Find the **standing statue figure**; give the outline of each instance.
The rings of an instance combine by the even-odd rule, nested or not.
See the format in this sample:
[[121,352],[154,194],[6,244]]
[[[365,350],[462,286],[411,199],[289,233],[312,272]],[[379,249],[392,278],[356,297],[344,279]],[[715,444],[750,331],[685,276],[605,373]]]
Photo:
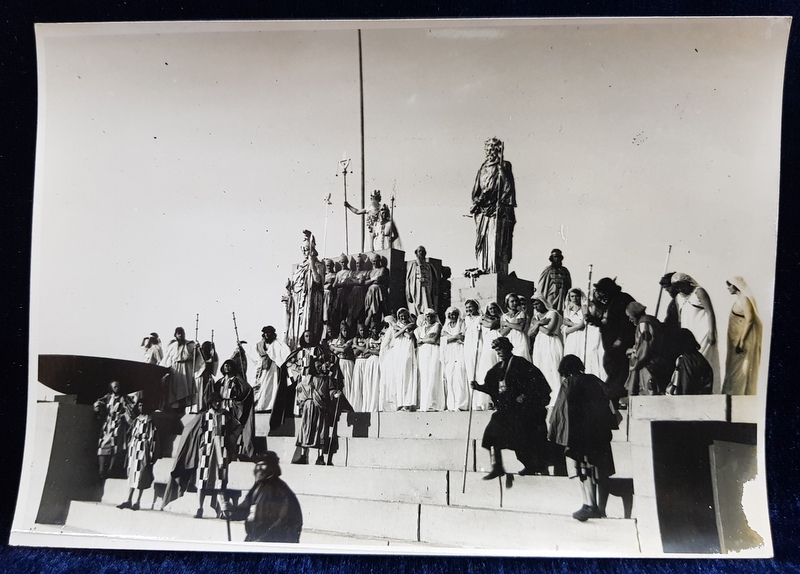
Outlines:
[[372,239],[372,251],[376,251],[393,248],[394,242],[398,239],[399,234],[393,221],[390,208],[385,203],[380,207],[379,214],[379,218],[373,226],[371,231]]
[[[360,216],[366,215],[365,220],[366,232],[371,238],[375,238],[375,232],[376,228],[380,227],[381,194],[380,190],[373,190],[370,196],[370,204],[368,208],[360,209],[345,201],[344,206],[353,213]],[[367,246],[363,246],[366,251]]]
[[478,171],[472,193],[473,206],[470,211],[474,218],[476,226],[476,237],[475,252],[478,269],[490,273],[507,274],[509,263],[512,257],[512,241],[515,222],[516,193],[511,164],[503,159],[504,143],[496,138],[491,138],[485,142],[486,159]]
[[297,266],[287,284],[287,293],[281,298],[286,307],[286,344],[292,349],[298,348],[303,331],[310,330],[317,341],[321,337],[323,324],[323,309],[324,305],[323,284],[325,276],[325,265],[317,259],[317,254],[314,235],[308,230],[304,230],[301,248],[303,259]]
[[431,309],[438,313],[439,274],[432,264],[427,259],[427,252],[424,246],[419,246],[415,251],[416,259],[408,263],[406,279],[406,297],[409,311],[421,320],[426,310]]

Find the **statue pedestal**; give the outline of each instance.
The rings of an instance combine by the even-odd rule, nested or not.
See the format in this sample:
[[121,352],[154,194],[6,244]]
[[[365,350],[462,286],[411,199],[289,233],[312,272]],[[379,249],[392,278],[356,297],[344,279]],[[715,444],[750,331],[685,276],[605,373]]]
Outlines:
[[490,302],[497,302],[505,312],[504,298],[510,293],[516,293],[528,299],[535,293],[535,282],[518,278],[514,272],[510,274],[486,274],[478,277],[473,280],[467,277],[460,276],[451,278],[451,290],[452,304],[462,309],[466,300],[472,299],[479,302],[482,312]]

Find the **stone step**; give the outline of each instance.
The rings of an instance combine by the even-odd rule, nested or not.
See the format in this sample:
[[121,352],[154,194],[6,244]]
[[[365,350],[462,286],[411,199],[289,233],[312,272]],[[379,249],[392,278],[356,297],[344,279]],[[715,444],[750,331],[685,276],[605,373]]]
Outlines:
[[[440,470],[413,470],[304,465],[284,464],[282,468],[282,478],[296,494],[310,494],[335,497],[395,502],[423,503],[445,505],[448,501],[448,472]],[[253,463],[232,463],[229,469],[229,487],[246,491],[253,486]]]
[[[207,513],[203,519],[196,519],[184,514],[146,510],[135,511],[118,509],[113,506],[94,502],[72,501],[67,521],[64,526],[52,526],[61,533],[101,534],[107,536],[131,536],[140,537],[145,533],[149,537],[179,541],[206,542],[218,543],[227,541],[227,528],[224,520],[212,518],[213,514]],[[304,544],[337,547],[344,545],[362,547],[417,544],[415,541],[384,538],[373,536],[357,536],[335,532],[315,530],[304,526],[300,542]],[[231,537],[233,541],[243,541],[245,536],[244,522],[231,522]]]
[[[381,468],[398,468],[420,470],[463,470],[466,451],[466,442],[460,439],[438,439],[386,438],[348,438],[347,443],[346,466]],[[471,439],[468,457],[468,470],[474,470],[475,441]]]
[[[462,507],[511,510],[565,516],[569,516],[582,505],[581,487],[579,480],[566,477],[544,476],[523,476],[513,475],[512,486],[508,487],[506,478],[485,481],[481,474],[467,472],[466,485],[463,480],[463,472],[450,472],[449,505]],[[625,509],[622,498],[618,496],[610,496],[606,510],[608,516],[614,518],[625,518]],[[633,501],[629,497],[628,504]],[[462,485],[465,490],[462,494]]]
[[420,541],[432,544],[461,548],[480,548],[498,551],[509,550],[533,555],[634,556],[640,554],[637,526],[635,520],[615,519],[597,519],[580,522],[569,516],[500,510],[479,509],[450,506],[422,505],[420,509]]
[[[471,438],[480,439],[492,415],[492,411],[473,411],[471,423],[468,412],[390,412],[368,413],[342,413],[337,429],[340,437],[357,438],[393,438],[466,439],[467,427],[471,427],[470,434]],[[256,436],[267,436],[269,432],[269,413],[256,413],[255,418]],[[613,441],[627,441],[627,420],[623,420],[619,429],[613,431]],[[272,435],[285,436],[293,436],[293,425],[288,423]]]

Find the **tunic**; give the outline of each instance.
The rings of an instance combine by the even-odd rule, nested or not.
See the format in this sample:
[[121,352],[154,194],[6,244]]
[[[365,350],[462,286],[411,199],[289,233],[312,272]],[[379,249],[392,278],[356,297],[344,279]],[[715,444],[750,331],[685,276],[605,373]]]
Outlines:
[[153,482],[153,465],[160,455],[157,430],[150,416],[140,414],[132,423],[128,448],[127,467],[129,488],[134,488],[142,490],[149,488]]
[[333,395],[336,390],[329,376],[313,375],[303,376],[302,382],[297,386],[296,402],[300,410],[301,422],[298,431],[296,445],[302,447],[324,449],[329,439],[329,433],[328,416],[333,407]]
[[552,442],[566,447],[565,454],[579,463],[587,462],[597,468],[597,478],[607,478],[615,473],[614,463],[611,448],[612,430],[618,427],[615,415],[610,406],[610,400],[604,384],[598,377],[586,373],[565,377],[559,395],[553,408],[548,438]]
[[199,488],[211,490],[225,487],[229,463],[234,457],[229,440],[234,425],[230,412],[223,409],[217,411],[210,409],[198,415],[202,419],[201,433],[198,448],[198,460],[197,477]]
[[635,339],[631,361],[631,370],[626,383],[626,387],[632,395],[642,395],[647,396],[664,394],[671,372],[671,365],[665,361],[661,353],[663,330],[661,323],[654,317],[649,315],[644,315],[638,319],[635,332]]
[[[225,375],[216,382],[211,390],[220,394],[222,398],[222,407],[231,413],[241,427],[242,432],[239,439],[238,450],[231,454],[233,459],[238,453],[250,459],[255,453],[254,440],[255,433],[254,418],[254,397],[252,387],[237,375],[231,376]],[[205,400],[210,403],[208,395]]]
[[133,399],[126,395],[116,395],[112,393],[108,393],[95,402],[94,406],[104,417],[103,427],[98,444],[97,455],[114,455],[124,452],[127,446],[127,433],[129,426],[126,414],[130,415],[133,404]]

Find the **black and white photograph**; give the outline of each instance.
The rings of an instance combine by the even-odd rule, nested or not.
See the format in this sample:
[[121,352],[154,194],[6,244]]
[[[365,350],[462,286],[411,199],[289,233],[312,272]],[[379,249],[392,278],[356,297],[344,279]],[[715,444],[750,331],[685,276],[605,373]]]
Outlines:
[[37,24],[38,114],[32,245],[28,403],[24,461],[11,544],[78,548],[490,556],[771,558],[772,551],[765,464],[765,416],[776,268],[782,97],[790,17],[576,18],[480,20],[144,22]]

